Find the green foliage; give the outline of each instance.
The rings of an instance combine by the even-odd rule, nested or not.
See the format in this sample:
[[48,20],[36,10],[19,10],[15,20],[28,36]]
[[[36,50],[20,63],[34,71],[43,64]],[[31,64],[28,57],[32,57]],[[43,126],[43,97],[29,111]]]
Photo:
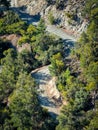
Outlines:
[[98,1],[96,0],[89,0],[91,1],[87,0],[86,2],[86,6],[84,10],[85,17],[87,17],[90,21],[94,20],[98,20]]
[[37,25],[38,32],[43,34],[45,32],[46,28],[44,19],[40,19],[38,26]]
[[[2,65],[2,70],[0,73],[0,129],[5,129],[3,130],[9,129],[7,130],[14,129],[20,129],[18,130],[25,129],[32,129],[30,130],[37,129],[42,129],[46,128],[50,130],[50,124],[52,121],[48,114],[46,116],[44,111],[39,104],[37,93],[35,90],[35,85],[36,85],[30,74],[28,74],[28,70],[29,71],[31,72],[30,68],[31,66],[29,66],[32,62],[32,66],[33,66],[33,63],[32,58],[34,60],[31,53],[26,51],[26,50],[18,54],[12,49],[10,49],[4,52],[5,56],[1,61]],[[53,126],[51,124],[51,128],[55,128],[55,122]]]
[[[57,125],[56,129],[57,130],[98,130],[98,121],[97,123],[98,115],[98,103],[97,105],[96,100],[98,89],[98,37],[97,39],[98,31],[98,4],[97,0],[90,0],[92,1],[87,0],[86,8],[85,10],[87,11],[86,16],[90,22],[88,27],[87,32],[83,33],[80,39],[77,44],[77,47],[75,53],[77,58],[80,62],[80,66],[81,70],[80,74],[76,75],[72,72],[72,68],[66,62],[65,58],[63,54],[63,46],[61,42],[53,37],[48,35],[45,30],[46,28],[45,23],[43,19],[41,19],[37,27],[31,25],[27,26],[23,21],[21,21],[18,15],[10,11],[4,14],[0,19],[0,33],[1,35],[5,34],[9,34],[16,33],[21,35],[19,42],[20,45],[27,42],[31,45],[31,52],[25,50],[19,53],[12,49],[8,49],[7,42],[0,40],[0,55],[2,68],[0,74],[0,130],[11,130],[15,129],[20,130],[28,130],[26,129],[35,130],[55,130],[55,127]],[[44,65],[51,64],[50,69],[52,75],[57,77],[57,86],[63,97],[63,99],[66,99],[67,105],[62,108],[61,114],[58,118],[59,124],[58,124],[53,120],[49,117],[47,110],[43,110],[39,104],[38,98],[35,89],[36,84],[30,75],[31,70]],[[57,9],[63,9],[65,1],[55,0]],[[52,14],[50,12],[49,18],[51,23],[53,24],[55,20]],[[70,19],[74,19],[74,14],[66,14]],[[54,2],[48,0],[49,4],[50,3]],[[66,65],[68,66],[66,69]]]
[[[20,46],[25,43],[29,43],[34,41],[35,39],[36,41],[36,36],[38,32],[38,30],[35,26],[31,25],[29,25],[26,30],[23,30],[23,28],[18,29],[20,30],[20,34],[23,36],[18,40],[18,43]],[[11,26],[12,28],[12,25]],[[20,27],[21,27],[21,26],[20,25]]]
[[19,75],[16,85],[16,91],[15,89],[13,93],[9,98],[9,108],[11,111],[11,120],[12,122],[14,127],[17,127],[17,129],[36,129],[38,126],[38,121],[40,126],[40,119],[41,109],[39,105],[36,93],[34,89],[35,84],[34,83],[34,82],[31,77],[24,73],[23,73]]
[[[98,41],[97,36],[98,32],[97,27],[97,23],[95,19],[90,23],[86,33],[83,33],[77,46],[76,53],[78,60],[80,60],[82,70],[80,76],[78,80],[78,75],[76,78],[69,73],[67,69],[67,74],[68,76],[66,78],[66,72],[61,73],[60,77],[59,75],[58,78],[58,87],[60,91],[61,91],[64,98],[67,99],[67,100],[69,104],[62,110],[62,114],[59,117],[59,125],[57,126],[57,130],[61,129],[62,130],[80,130],[85,129],[89,130],[93,129],[96,130],[97,128],[97,115],[96,113],[96,117],[92,119],[93,115],[96,111],[89,110],[93,107],[95,107],[94,103],[92,105],[92,98],[92,92],[94,97],[96,97],[96,93],[94,93],[96,91],[97,93],[98,89],[98,62],[98,53],[97,55],[98,45],[97,47]],[[84,79],[81,83],[79,80],[82,74],[83,77]],[[94,102],[96,101],[96,98],[94,98]],[[76,79],[77,77],[77,81]]]
[[51,59],[51,64],[50,68],[49,68],[52,75],[56,75],[57,76],[61,73],[64,68],[64,65],[63,58],[61,54],[62,53],[58,53],[54,55],[53,55]]
[[86,35],[84,32],[80,39],[79,44],[78,42],[77,52],[76,50],[77,55],[80,60],[81,66],[83,70],[83,74],[85,75],[85,79],[87,83],[87,88],[88,90],[97,89],[98,79],[97,73],[98,73],[97,71],[98,67],[97,69],[98,64],[97,66],[98,58],[98,40],[97,36],[98,32],[97,26],[98,26],[96,21],[94,20],[96,19],[92,20],[87,30],[87,31]]
[[86,127],[86,130],[97,130],[98,128],[98,101],[96,99],[95,106],[95,111],[93,111],[92,118],[90,121],[89,126]]
[[14,23],[16,23],[20,21],[21,21],[18,15],[19,14],[14,13],[14,12],[9,10],[9,11],[6,12],[6,17],[4,17],[4,25],[10,25]]
[[17,63],[18,61],[19,68],[18,69],[22,66],[23,66],[22,69],[27,72],[29,73],[30,72],[34,69],[38,67],[37,62],[37,60],[35,58],[33,53],[26,50],[23,50],[20,54],[19,52],[17,59],[18,59]]
[[32,45],[33,51],[34,51],[36,55],[35,56],[38,61],[43,65],[49,64],[50,63],[50,59],[52,55],[58,53],[59,52],[63,52],[62,48],[63,48],[59,41],[57,40],[55,40],[55,38],[44,33],[45,34],[39,34],[35,37],[37,38],[33,37],[30,39],[35,38],[32,40],[34,40],[31,45]]
[[55,23],[55,19],[52,13],[50,12],[48,17],[50,24],[54,25],[53,24]]
[[65,106],[63,107],[61,115],[58,117],[59,121],[59,125],[57,126],[56,130],[77,130],[75,129],[79,130],[81,129],[81,130],[85,128],[85,126],[86,126],[90,123],[89,119],[91,119],[91,113],[89,116],[88,113],[85,111],[88,111],[91,107],[92,103],[91,105],[91,99],[89,95],[89,94],[81,83],[75,79],[74,80],[72,76],[70,76],[70,75],[68,71],[68,69],[65,76],[64,75],[66,83],[64,90],[63,88],[63,91],[66,91],[66,95],[62,95],[68,97],[66,98],[68,102],[67,106]]
[[36,34],[37,32],[37,28],[35,26],[31,25],[30,24],[28,28],[27,29],[27,33],[29,34],[30,38],[31,36]]
[[72,105],[68,105],[67,107],[65,106],[63,107],[62,112],[62,113],[59,117],[59,124],[56,129],[56,130],[60,130],[58,129],[63,130],[81,130],[85,129],[85,125],[86,127],[90,122],[90,121],[92,118],[92,112],[90,112],[90,111],[86,113],[85,111],[77,112],[76,113]]
[[0,39],[0,61],[2,57],[3,59],[4,55],[5,54],[3,54],[5,50],[9,49],[9,45],[8,41],[3,41],[5,40]]
[[21,30],[25,30],[26,28],[26,23],[20,20],[19,16],[15,13],[11,11],[7,11],[6,15],[2,18],[0,18],[0,33],[1,35],[6,34],[10,34],[15,33],[20,34]]
[[90,89],[94,88],[92,89],[97,88],[98,80],[98,62],[91,62],[93,63],[89,63],[91,64],[89,65],[87,70],[86,73],[87,80],[89,83],[93,83],[94,86]]
[[62,94],[62,95],[65,99],[67,96],[66,82],[67,80],[71,78],[70,71],[68,67],[65,72],[64,70],[58,77],[58,80],[57,85],[58,89]]
[[[97,130],[98,128],[98,104],[95,102],[97,101],[98,85],[98,40],[97,36],[98,32],[98,8],[98,1],[96,0],[90,0],[92,1],[87,0],[86,3],[86,9],[85,7],[86,12],[87,13],[85,13],[90,22],[88,27],[87,32],[82,34],[80,39],[77,44],[75,54],[77,55],[76,56],[80,62],[81,71],[79,75],[76,75],[76,77],[70,73],[69,72],[68,70],[62,73],[58,77],[58,87],[59,89],[62,93],[63,97],[65,96],[68,102],[67,106],[63,107],[62,112],[62,113],[59,117],[59,124],[56,129],[59,130]],[[92,109],[93,107],[93,111]]]
[[29,41],[29,37],[28,36],[25,36],[21,37],[18,41],[18,45],[20,46],[25,43],[28,43]]
[[24,22],[21,21],[21,22],[14,23],[5,27],[6,33],[10,34],[14,34],[12,33],[16,34],[20,34],[20,30],[24,29],[24,24],[25,26]]

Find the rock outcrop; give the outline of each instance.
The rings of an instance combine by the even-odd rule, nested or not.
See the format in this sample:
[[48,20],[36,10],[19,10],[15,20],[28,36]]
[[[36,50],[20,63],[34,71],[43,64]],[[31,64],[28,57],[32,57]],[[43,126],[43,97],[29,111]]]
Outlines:
[[34,78],[37,83],[37,86],[38,96],[41,106],[47,109],[48,109],[49,113],[53,115],[51,116],[57,115],[61,114],[60,113],[61,108],[63,103],[62,100],[60,93],[57,88],[56,85],[56,81],[55,77],[53,77],[51,76],[48,68],[50,66],[46,66],[42,67],[32,71],[31,74],[33,78]]
[[69,30],[75,35],[81,34],[84,30],[85,31],[88,25],[88,21],[82,17],[82,12],[84,8],[85,4],[85,0],[66,0],[64,3],[64,8],[61,10],[60,10],[56,8],[56,4],[47,4],[46,0],[12,0],[11,3],[12,6],[20,7],[24,7],[25,11],[30,14],[33,15],[35,15],[40,14],[45,20],[48,25],[49,23],[49,14],[51,13],[53,16],[56,22],[55,24],[60,27],[65,28],[63,29]]

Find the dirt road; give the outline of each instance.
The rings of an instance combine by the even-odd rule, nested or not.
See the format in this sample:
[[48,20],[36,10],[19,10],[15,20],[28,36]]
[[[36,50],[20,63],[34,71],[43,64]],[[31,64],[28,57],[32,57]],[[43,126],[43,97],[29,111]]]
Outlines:
[[57,88],[56,89],[55,81],[55,77],[52,78],[51,76],[48,68],[50,66],[46,66],[39,68],[31,72],[32,75],[35,79],[38,85],[37,86],[38,96],[41,106],[42,106],[48,109],[49,113],[53,116],[59,115],[60,113],[60,111],[62,103],[60,94]]

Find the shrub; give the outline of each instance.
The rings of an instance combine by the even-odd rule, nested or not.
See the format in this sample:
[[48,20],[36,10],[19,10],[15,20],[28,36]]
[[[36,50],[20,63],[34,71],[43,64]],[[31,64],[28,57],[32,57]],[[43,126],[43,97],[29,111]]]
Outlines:
[[48,17],[50,24],[54,24],[55,23],[55,19],[52,13],[50,13]]
[[66,12],[65,14],[69,19],[74,20],[75,16],[75,14],[74,13]]
[[24,36],[20,38],[18,42],[18,46],[19,44],[20,46],[24,43],[29,42],[29,37],[28,36]]

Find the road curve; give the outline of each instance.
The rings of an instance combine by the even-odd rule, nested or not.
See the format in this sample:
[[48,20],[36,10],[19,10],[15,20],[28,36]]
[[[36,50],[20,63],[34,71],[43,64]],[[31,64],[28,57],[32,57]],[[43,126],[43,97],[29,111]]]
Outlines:
[[57,26],[51,25],[47,25],[46,31],[47,30],[49,32],[54,34],[65,40],[66,39],[70,40],[74,42],[76,41],[76,38],[70,35],[65,32],[60,28],[55,27]]
[[[54,34],[58,36],[64,40],[67,40],[65,39],[72,41],[72,42],[76,42],[76,38],[71,35],[67,34],[65,31],[60,28],[57,27],[53,25],[47,25],[46,30],[47,31],[50,33]],[[22,20],[27,22],[29,24],[37,25],[40,19],[38,15],[34,16],[31,15],[22,10],[20,10],[17,8],[13,7],[12,9],[17,13],[18,13],[18,14]]]
[[60,93],[56,87],[55,80],[55,78],[51,76],[48,68],[50,66],[46,66],[42,67],[32,71],[31,74],[32,76],[35,80],[37,84],[36,88],[37,86],[38,96],[39,100],[42,107],[46,108],[53,118],[54,117],[55,117],[60,114],[60,110],[62,105],[62,101]]
[[[56,89],[55,80],[53,79],[52,78],[49,71],[48,66],[42,68],[32,71],[34,72],[31,72],[32,75],[35,79],[38,84],[38,89],[37,89],[39,93],[38,94],[39,99],[40,103],[43,107],[47,108],[49,112],[50,112],[53,117],[60,114],[60,110],[62,105],[62,103],[58,90]],[[69,35],[61,29],[56,27],[52,25],[48,25],[46,29],[49,33],[52,33],[58,36],[64,40],[68,40],[72,42],[73,44],[76,40],[76,38],[72,37],[74,36]],[[20,18],[25,21],[29,24],[37,25],[39,21],[38,19],[34,19],[34,16],[32,16],[29,14],[16,8],[13,8],[14,11],[19,14]]]

